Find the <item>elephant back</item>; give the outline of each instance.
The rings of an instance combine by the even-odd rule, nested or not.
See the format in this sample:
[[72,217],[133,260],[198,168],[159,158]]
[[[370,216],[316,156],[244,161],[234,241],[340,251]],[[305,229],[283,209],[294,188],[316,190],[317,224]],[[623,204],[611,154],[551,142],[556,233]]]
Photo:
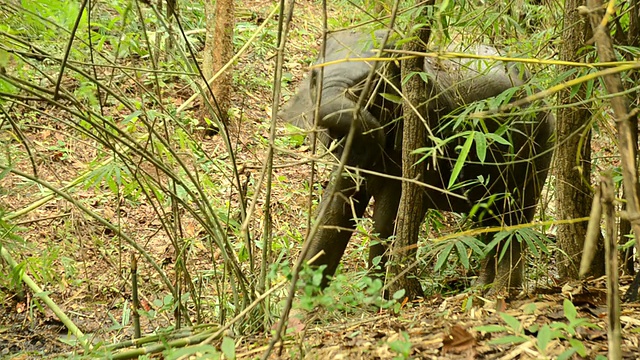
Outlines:
[[[500,61],[489,58],[460,58],[425,58],[424,70],[433,81],[438,95],[442,104],[448,107],[447,111],[452,111],[459,107],[481,100],[496,96],[508,89],[523,85],[528,78],[528,74],[519,70],[518,64]],[[452,44],[447,48],[447,52],[461,53],[493,57],[502,56],[497,48],[486,45],[477,45],[465,47],[460,44]]]

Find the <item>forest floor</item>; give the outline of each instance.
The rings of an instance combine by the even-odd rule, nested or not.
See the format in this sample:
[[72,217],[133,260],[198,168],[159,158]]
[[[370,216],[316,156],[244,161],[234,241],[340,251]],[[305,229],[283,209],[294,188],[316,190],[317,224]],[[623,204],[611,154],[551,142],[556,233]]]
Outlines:
[[[552,359],[564,355],[571,359],[593,359],[607,354],[607,325],[606,285],[603,278],[568,285],[533,288],[511,300],[484,299],[471,291],[445,296],[437,294],[404,305],[396,312],[364,307],[358,311],[344,312],[323,309],[307,314],[303,321],[293,319],[284,341],[277,345],[270,358],[351,359]],[[25,259],[48,269],[36,280],[46,285],[44,289],[86,334],[94,334],[104,342],[124,341],[132,335],[131,326],[122,327],[124,312],[130,298],[124,277],[129,259],[124,245],[113,241],[114,235],[63,200],[55,199],[19,218],[17,233],[33,246],[24,248]],[[65,357],[66,351],[72,351],[66,329],[49,309],[32,306],[36,295],[27,291],[16,293],[0,288],[4,297],[0,310],[0,358]],[[25,134],[37,155],[38,177],[60,187],[86,171],[99,155],[95,149],[67,133],[58,125],[16,106],[14,116],[28,118]],[[271,112],[271,89],[255,85],[249,89],[238,81],[233,101],[239,113],[231,130],[243,182],[251,183],[258,178],[267,150]],[[123,228],[142,242],[149,253],[171,273],[176,256],[166,237],[159,235],[160,224],[154,209],[144,203],[134,204],[108,196],[109,188],[88,187],[75,191],[74,195],[106,219],[116,219]],[[308,164],[286,166],[310,154],[307,146],[287,147],[276,153],[272,211],[275,232],[282,237],[289,233],[304,234],[308,191],[305,187],[310,169]],[[293,18],[297,36],[292,38],[284,69],[293,79],[284,92],[286,98],[293,92],[318,50],[320,30],[318,2],[302,1]],[[42,197],[43,191],[15,176],[0,178],[0,206],[10,213],[24,209]],[[621,314],[623,359],[640,359],[640,303],[622,304]],[[236,338],[236,358],[260,358],[272,337],[269,331]],[[243,57],[235,68],[250,68],[254,77],[268,80],[272,78],[274,52],[258,57],[254,54]],[[151,308],[162,301],[165,291],[156,275],[142,276],[142,302]],[[342,273],[348,274],[363,270],[364,263],[363,246],[353,240],[345,256]],[[207,269],[211,260],[206,249],[196,244],[190,257],[194,261],[188,265],[195,271]],[[177,105],[190,97],[183,84],[167,82],[162,91]],[[224,155],[224,144],[219,136],[203,139],[203,147],[212,157]],[[172,323],[171,313],[166,313],[152,322],[143,320],[143,333],[150,333]],[[261,18],[267,15],[272,1],[255,2],[249,8]],[[258,206],[252,226],[254,238],[260,238],[262,209]],[[31,166],[29,158],[23,154],[15,160],[14,166],[28,173]],[[185,218],[183,229],[187,235],[197,236],[196,222]],[[320,166],[317,177],[326,182],[331,170]],[[16,141],[2,129],[0,141],[15,145]],[[156,274],[149,266],[141,263],[139,274]],[[291,259],[297,258],[297,245],[286,255]],[[278,135],[286,135],[285,125],[279,122]],[[66,79],[62,86],[78,86],[72,80]],[[624,277],[622,294],[631,280]],[[236,209],[229,216],[238,216]]]

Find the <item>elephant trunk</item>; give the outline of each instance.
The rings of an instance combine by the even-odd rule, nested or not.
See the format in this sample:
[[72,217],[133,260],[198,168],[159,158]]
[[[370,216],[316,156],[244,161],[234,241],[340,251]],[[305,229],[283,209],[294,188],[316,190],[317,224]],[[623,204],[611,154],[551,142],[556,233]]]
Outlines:
[[356,103],[345,95],[346,91],[333,91],[330,89],[325,89],[322,96],[323,98],[322,104],[319,110],[319,126],[328,130],[330,137],[335,139],[346,138],[352,126],[355,126],[355,131],[353,145],[350,150],[349,159],[347,164],[365,167],[372,165],[373,161],[378,157],[385,145],[386,138],[384,130],[380,123],[368,110],[363,108],[355,112]]

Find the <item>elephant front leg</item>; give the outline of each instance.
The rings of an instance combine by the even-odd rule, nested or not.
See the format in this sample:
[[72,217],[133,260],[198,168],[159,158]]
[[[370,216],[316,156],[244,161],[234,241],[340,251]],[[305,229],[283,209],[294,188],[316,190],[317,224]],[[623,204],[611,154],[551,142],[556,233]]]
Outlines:
[[[512,289],[521,287],[524,273],[524,260],[522,257],[522,245],[518,240],[514,239],[507,244],[500,244],[487,255],[482,265],[477,284],[481,286],[491,286],[486,294],[491,295],[503,289]],[[508,248],[503,254],[503,246],[508,246]]]
[[[484,262],[483,262],[477,284],[483,286],[491,286],[488,290],[488,295],[492,295],[504,289],[517,289],[522,287],[524,272],[524,260],[522,250],[523,246],[519,238],[512,234],[510,240],[504,239],[487,254]],[[502,216],[502,220],[496,219],[480,222],[481,226],[495,227],[500,225],[507,226],[531,222],[535,213],[535,208],[533,205],[529,206],[524,210],[509,208],[506,205],[501,208],[507,209]],[[487,234],[484,241],[488,244],[492,242],[495,234]]]
[[323,253],[311,264],[316,267],[326,265],[321,284],[322,289],[328,285],[330,276],[334,275],[356,225],[356,219],[362,217],[370,199],[364,185],[356,186],[355,182],[348,178],[339,180],[338,188],[332,192],[330,187],[335,187],[335,180],[325,193],[334,195],[330,197],[326,195],[322,197],[319,209],[326,205],[328,207],[322,218],[318,219],[320,223],[318,231],[311,241],[304,261],[309,261],[317,255]]
[[378,178],[376,182],[373,195],[375,200],[373,218],[375,231],[378,235],[378,239],[373,239],[369,251],[368,266],[373,276],[383,278],[386,271],[386,264],[388,260],[388,246],[389,239],[395,232],[395,224],[401,193],[401,183],[387,178]]

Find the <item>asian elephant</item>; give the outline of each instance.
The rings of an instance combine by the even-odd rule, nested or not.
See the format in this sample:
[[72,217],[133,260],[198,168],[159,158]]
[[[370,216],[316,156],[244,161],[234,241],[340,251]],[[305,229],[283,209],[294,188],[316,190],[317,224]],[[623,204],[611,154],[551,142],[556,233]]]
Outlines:
[[[511,97],[511,101],[519,98],[524,91],[517,91],[527,80],[527,72],[516,64],[483,59],[426,57],[424,61],[425,78],[431,82],[429,99],[424,108],[426,121],[434,138],[445,139],[463,131],[472,130],[486,134],[486,154],[482,156],[479,151],[469,150],[464,165],[455,180],[458,185],[447,189],[464,137],[446,143],[430,140],[432,145],[442,145],[430,157],[417,166],[426,166],[426,177],[422,180],[428,201],[423,212],[415,215],[415,221],[422,221],[428,208],[469,214],[478,226],[508,226],[532,221],[537,203],[550,165],[554,142],[554,116],[550,113],[525,107],[506,113],[460,121],[460,114],[473,109],[481,102]],[[380,61],[392,55],[378,50],[386,32],[341,31],[328,36],[324,56],[315,63],[323,65],[323,72],[316,65],[298,91],[282,109],[280,117],[302,128],[313,129],[318,77],[323,74],[318,120],[320,138],[325,144],[345,138],[351,126],[357,127],[346,165],[401,178],[402,111],[399,60]],[[333,174],[334,179],[324,194],[330,194],[337,176],[344,176],[333,197],[323,196],[321,203],[330,203],[325,215],[319,220],[321,228],[311,241],[307,260],[324,250],[324,253],[313,265],[326,265],[322,287],[328,285],[328,277],[334,274],[355,226],[355,219],[362,217],[372,196],[374,200],[373,226],[380,239],[370,246],[369,267],[376,263],[384,267],[388,254],[386,240],[393,235],[401,190],[401,182],[391,178],[358,171],[358,175]],[[522,284],[523,264],[520,243],[514,239],[505,253],[500,249],[487,256],[478,282],[496,287],[518,287]],[[459,45],[450,49],[477,55],[498,55],[498,50],[490,46],[480,45],[463,48]],[[353,113],[365,80],[373,68],[376,74],[362,108]],[[334,152],[340,156],[344,145],[343,140]]]

